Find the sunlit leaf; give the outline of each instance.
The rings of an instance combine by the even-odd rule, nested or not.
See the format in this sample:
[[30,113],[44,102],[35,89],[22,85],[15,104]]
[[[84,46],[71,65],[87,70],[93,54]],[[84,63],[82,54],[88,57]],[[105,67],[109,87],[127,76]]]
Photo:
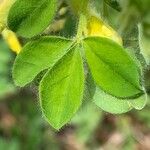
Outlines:
[[80,106],[82,101],[83,95],[84,81],[84,77],[82,60],[79,47],[78,46],[74,48],[65,56],[63,58],[59,63],[50,70],[48,72],[43,79],[40,86],[40,93],[41,105],[44,115],[49,123],[56,129],[59,129],[71,119],[76,112]]
[[28,43],[22,50],[17,57],[14,64],[13,71],[13,77],[16,84],[16,85],[21,86],[23,86],[32,81],[36,76],[39,73],[43,70],[53,67],[53,66],[69,49],[72,44],[72,41],[70,40],[57,37],[43,37],[36,40],[34,40]]
[[86,52],[86,55],[89,66],[93,77],[98,86],[106,92],[114,96],[121,98],[125,98],[137,96],[139,96],[144,92],[141,90],[140,81],[140,76],[139,69],[137,65],[134,61],[123,48],[114,42],[110,40],[105,38],[95,37],[89,37],[84,40],[84,48]]
[[20,35],[25,37],[29,37],[29,38],[38,34],[42,32],[50,23],[54,16],[56,9],[56,0],[17,0],[11,8],[9,13],[8,20],[8,24],[9,28]]

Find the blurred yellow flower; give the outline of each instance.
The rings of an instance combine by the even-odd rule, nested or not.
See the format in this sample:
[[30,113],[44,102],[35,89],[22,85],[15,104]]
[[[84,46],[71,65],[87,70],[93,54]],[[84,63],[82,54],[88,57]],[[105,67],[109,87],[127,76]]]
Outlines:
[[2,35],[8,45],[12,51],[16,52],[18,54],[21,50],[21,46],[14,32],[11,31],[7,29],[4,29],[2,33]]
[[95,16],[91,16],[89,20],[88,19],[87,28],[88,36],[99,36],[109,38],[113,40],[119,44],[122,45],[122,39],[115,30],[105,23],[99,18]]

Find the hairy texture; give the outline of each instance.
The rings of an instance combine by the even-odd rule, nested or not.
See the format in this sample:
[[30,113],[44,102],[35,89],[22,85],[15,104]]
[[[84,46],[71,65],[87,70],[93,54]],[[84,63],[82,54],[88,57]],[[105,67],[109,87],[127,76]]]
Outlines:
[[55,63],[65,55],[69,50],[72,44],[72,41],[64,38],[56,37],[51,37],[47,36],[49,37],[42,37],[37,40],[32,41],[30,42],[26,45],[25,46],[19,54],[16,59],[13,68],[13,77],[16,84],[16,85],[20,86],[24,86],[35,78],[37,74],[46,69],[51,68],[55,65]]
[[57,7],[55,6],[57,5],[56,0],[17,0],[14,4],[10,10],[8,18],[8,25],[10,29],[22,36],[30,38],[42,32],[49,24],[53,18]]
[[84,40],[84,48],[86,52],[86,55],[89,66],[94,79],[98,86],[108,93],[119,98],[130,98],[134,96],[136,97],[140,96],[143,92],[141,89],[140,82],[140,75],[138,67],[134,61],[127,53],[123,48],[114,42],[106,38],[94,37],[89,37]]
[[62,60],[60,60],[56,66],[51,70],[49,70],[41,82],[39,91],[40,91],[41,106],[43,111],[43,113],[47,120],[52,126],[53,127],[58,130],[59,129],[71,119],[76,112],[80,106],[82,101],[83,96],[84,84],[84,76],[83,65],[79,47],[78,46],[74,48],[69,52],[69,53],[64,56]]

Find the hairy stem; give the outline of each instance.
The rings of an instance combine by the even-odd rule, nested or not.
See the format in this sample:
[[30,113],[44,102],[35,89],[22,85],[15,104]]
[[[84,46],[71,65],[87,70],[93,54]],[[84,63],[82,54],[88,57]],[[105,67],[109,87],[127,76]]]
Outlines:
[[86,32],[86,28],[87,24],[86,16],[84,14],[80,14],[78,25],[77,35],[77,39],[80,40]]

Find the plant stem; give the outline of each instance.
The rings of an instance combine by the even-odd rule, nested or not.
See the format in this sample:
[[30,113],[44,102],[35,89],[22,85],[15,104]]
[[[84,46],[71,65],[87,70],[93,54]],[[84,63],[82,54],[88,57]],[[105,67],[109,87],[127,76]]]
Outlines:
[[81,13],[79,19],[78,25],[77,36],[76,35],[77,41],[81,40],[84,34],[86,34],[86,29],[87,23],[86,16],[85,15]]

